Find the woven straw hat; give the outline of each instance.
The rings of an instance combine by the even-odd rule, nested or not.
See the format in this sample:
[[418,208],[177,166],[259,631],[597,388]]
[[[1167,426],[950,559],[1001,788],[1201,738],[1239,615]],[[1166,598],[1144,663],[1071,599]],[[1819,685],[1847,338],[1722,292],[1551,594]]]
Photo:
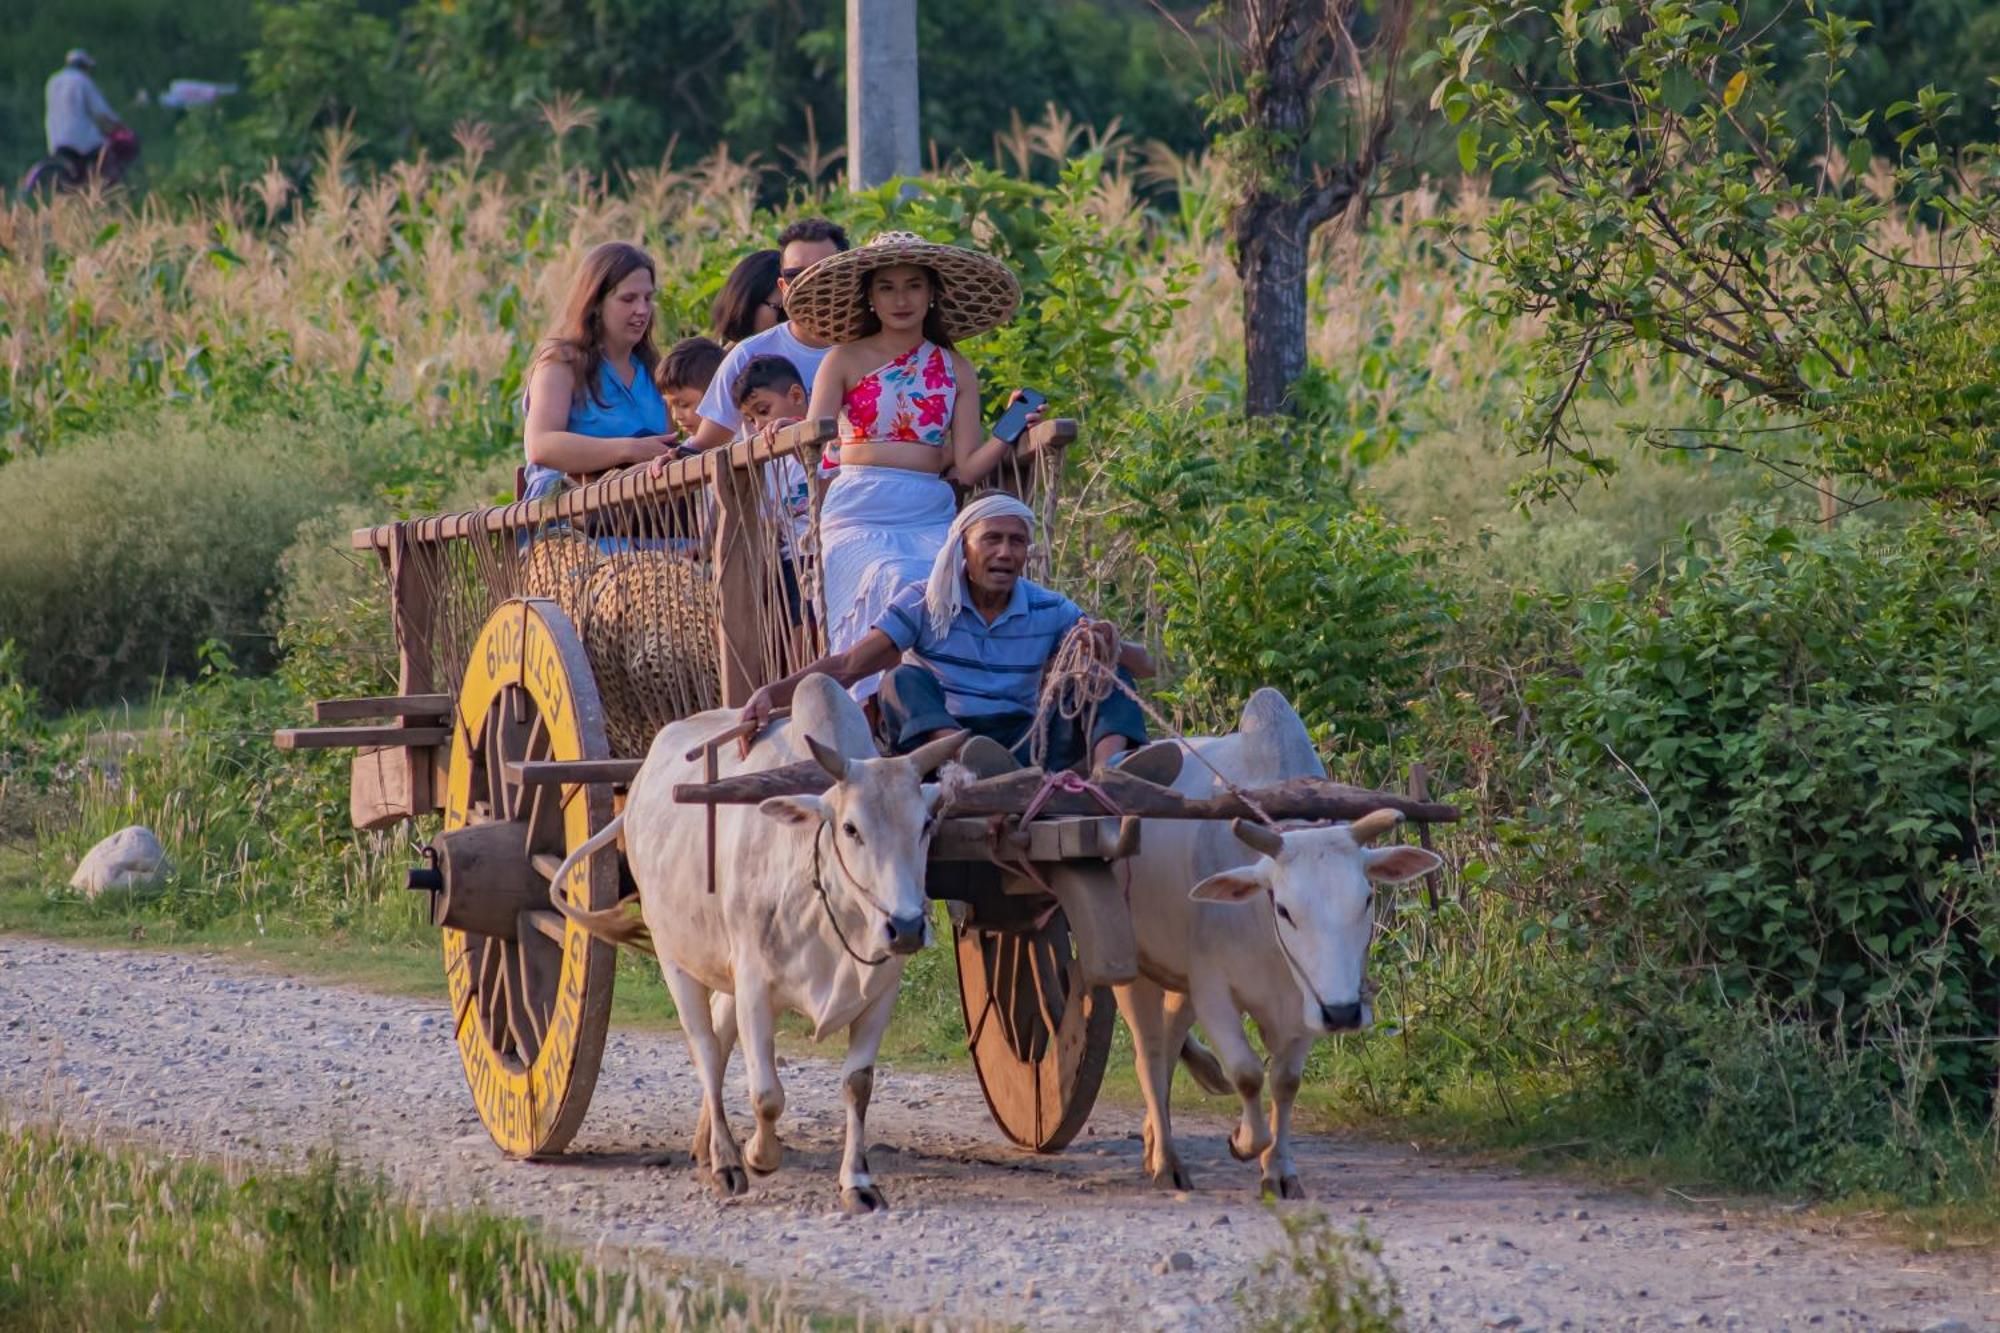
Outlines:
[[798,331],[822,343],[845,344],[862,337],[866,306],[863,291],[868,274],[883,268],[904,264],[925,266],[938,274],[937,310],[950,337],[957,342],[1007,323],[1018,307],[1022,291],[1013,273],[1000,261],[970,249],[930,242],[911,232],[885,232],[857,248],[835,254],[815,264],[789,286],[785,303],[788,317]]

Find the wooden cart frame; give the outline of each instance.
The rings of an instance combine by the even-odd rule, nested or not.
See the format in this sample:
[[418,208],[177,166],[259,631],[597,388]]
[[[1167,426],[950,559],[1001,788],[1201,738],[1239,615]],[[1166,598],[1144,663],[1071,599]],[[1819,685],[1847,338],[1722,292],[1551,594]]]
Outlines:
[[[642,468],[543,500],[384,524],[354,532],[353,547],[376,554],[386,577],[399,660],[395,695],[315,702],[315,726],[278,732],[282,749],[354,748],[349,817],[361,829],[437,814],[443,825],[409,883],[428,892],[441,937],[457,1047],[481,1118],[500,1149],[521,1157],[559,1154],[580,1126],[595,1084],[609,1020],[615,953],[551,907],[551,880],[567,855],[611,820],[641,759],[614,752],[613,735],[646,735],[680,712],[741,705],[760,684],[819,655],[817,623],[800,612],[799,571],[812,563],[799,534],[787,538],[777,469],[814,478],[835,423],[820,419],[649,472]],[[1016,1144],[1041,1153],[1062,1149],[1081,1128],[1095,1100],[1110,1046],[1114,1011],[1109,985],[1134,978],[1138,965],[1128,902],[1113,868],[1138,849],[1140,815],[1224,817],[1227,800],[1196,809],[1163,789],[1115,774],[1124,815],[1106,816],[1093,800],[1059,792],[1029,825],[1018,820],[1041,776],[1030,771],[970,786],[941,821],[932,844],[928,894],[949,903],[968,1046],[995,1123]],[[634,614],[658,621],[640,639],[653,657],[700,659],[706,673],[640,699],[617,655],[591,637],[609,624],[629,638]],[[1035,427],[1007,484],[1050,507],[1075,423],[1058,419]],[[590,856],[558,888],[574,906],[603,910],[636,891],[621,856]],[[1305,801],[1317,814],[1394,804],[1419,820],[1456,817],[1450,808],[1320,783]],[[680,799],[711,804],[754,797],[737,779],[682,789]],[[578,588],[612,588],[625,575],[640,605],[581,601]],[[562,550],[583,563],[565,572],[543,557]],[[625,692],[607,698],[607,672]]]

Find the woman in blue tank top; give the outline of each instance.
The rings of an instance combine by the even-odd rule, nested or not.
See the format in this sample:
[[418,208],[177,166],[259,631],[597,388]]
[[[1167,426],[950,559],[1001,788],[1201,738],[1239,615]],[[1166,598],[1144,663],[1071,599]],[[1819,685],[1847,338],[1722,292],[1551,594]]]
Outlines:
[[528,466],[523,498],[538,498],[560,490],[565,474],[579,477],[646,461],[669,453],[675,441],[669,432],[666,407],[653,379],[660,358],[651,338],[656,271],[651,257],[637,247],[619,241],[599,245],[586,256],[572,282],[560,319],[538,348],[529,374],[524,445]]

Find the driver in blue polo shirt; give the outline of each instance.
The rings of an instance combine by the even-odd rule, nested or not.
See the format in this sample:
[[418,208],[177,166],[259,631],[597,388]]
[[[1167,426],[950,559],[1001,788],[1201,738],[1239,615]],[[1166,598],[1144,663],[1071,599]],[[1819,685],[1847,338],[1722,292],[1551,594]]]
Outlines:
[[[1043,672],[1062,640],[1081,622],[1104,639],[1107,652],[1116,652],[1121,680],[1153,675],[1153,664],[1143,647],[1122,642],[1110,621],[1090,620],[1074,602],[1023,577],[1035,520],[1032,510],[1009,495],[991,494],[969,504],[955,519],[927,582],[909,584],[860,642],[756,691],[741,713],[744,720],[762,725],[774,708],[788,704],[799,680],[824,672],[846,687],[880,672],[878,736],[890,753],[908,753],[935,736],[964,728],[975,733],[960,759],[981,774],[1007,770],[1027,761]],[[1116,690],[1098,707],[1089,736],[1081,735],[1079,721],[1050,717],[1045,766],[1051,771],[1080,766],[1086,759],[1093,771],[1114,765],[1155,782],[1170,782],[1180,770],[1180,751],[1169,743],[1147,746],[1143,714],[1135,700]]]

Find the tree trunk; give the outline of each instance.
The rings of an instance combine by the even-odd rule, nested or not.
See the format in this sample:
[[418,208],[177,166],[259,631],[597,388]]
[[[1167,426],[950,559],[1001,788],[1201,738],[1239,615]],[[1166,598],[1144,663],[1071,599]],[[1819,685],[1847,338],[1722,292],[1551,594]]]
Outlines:
[[1253,417],[1291,412],[1293,388],[1307,368],[1307,260],[1309,239],[1304,223],[1304,209],[1297,200],[1283,201],[1268,197],[1244,208],[1259,218],[1253,233],[1239,237],[1236,266],[1243,289],[1245,368],[1245,411]]
[[[1347,66],[1358,76],[1360,58],[1347,26],[1359,0],[1238,0],[1245,95],[1240,129],[1227,140],[1242,184],[1229,225],[1244,302],[1245,412],[1254,417],[1295,411],[1294,386],[1307,369],[1307,267],[1312,233],[1355,203],[1378,163],[1391,121],[1393,78],[1384,83],[1380,103],[1363,124],[1353,160],[1327,164],[1311,160],[1318,104]],[[1409,7],[1400,0],[1387,0],[1380,12],[1380,31],[1371,46],[1394,70],[1408,25]]]
[[1328,216],[1306,157],[1316,109],[1334,54],[1327,21],[1328,5],[1339,8],[1343,0],[1259,0],[1248,7],[1252,19],[1246,46],[1247,99],[1242,192],[1231,220],[1237,271],[1244,291],[1245,409],[1250,416],[1269,416],[1293,410],[1293,387],[1306,368],[1306,269],[1311,231]]

